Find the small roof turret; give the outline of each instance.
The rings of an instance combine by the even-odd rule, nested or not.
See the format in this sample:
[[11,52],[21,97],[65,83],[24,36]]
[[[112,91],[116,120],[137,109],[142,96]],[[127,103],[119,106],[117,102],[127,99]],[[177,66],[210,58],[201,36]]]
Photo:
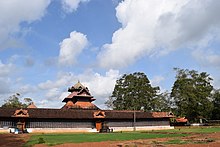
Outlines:
[[80,82],[79,80],[78,83],[77,83],[70,88],[69,87],[68,92],[79,91],[83,89],[87,90],[88,91],[89,91],[87,87],[83,86]]
[[66,102],[66,104],[61,108],[65,108],[70,109],[68,108],[74,109],[72,108],[81,109],[99,109],[98,107],[91,103],[91,102],[95,100],[95,99],[90,93],[88,88],[84,86],[78,81],[78,83],[77,83],[70,88],[69,87],[68,92],[71,92],[71,94],[70,94],[65,98],[64,98],[62,102]]

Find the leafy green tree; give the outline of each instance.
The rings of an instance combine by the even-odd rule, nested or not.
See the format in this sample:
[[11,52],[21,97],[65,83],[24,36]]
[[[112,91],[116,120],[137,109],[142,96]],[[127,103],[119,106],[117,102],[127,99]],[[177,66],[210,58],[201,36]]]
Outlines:
[[213,87],[210,82],[212,81],[212,78],[205,72],[198,73],[198,72],[194,70],[182,69],[175,68],[174,70],[177,72],[176,76],[176,80],[172,88],[171,97],[173,97],[176,107],[177,112],[176,110],[177,115],[182,116],[186,116],[189,120],[194,121],[198,120],[197,119],[202,117],[209,118],[211,117],[211,112],[213,107],[211,99],[211,92],[213,91]]
[[158,94],[154,99],[153,97],[151,104],[152,102],[152,110],[154,111],[163,112],[172,111],[172,102],[170,98],[170,94],[167,92],[163,92],[165,93]]
[[220,89],[218,90],[216,90],[213,95],[213,105],[214,107],[212,113],[212,119],[216,120],[220,120]]
[[105,103],[105,104],[108,108],[115,109],[114,104],[113,103],[114,99],[111,95],[106,102]]
[[116,84],[113,92],[108,101],[107,99],[106,105],[116,110],[152,110],[153,108],[152,102],[153,98],[155,98],[159,89],[159,87],[152,87],[150,83],[150,82],[145,74],[140,72],[136,72],[132,74],[124,74],[121,78],[116,81]]
[[31,98],[24,98],[25,103],[23,103],[20,101],[19,100],[20,95],[21,94],[17,93],[11,96],[6,100],[5,99],[5,103],[0,107],[5,108],[27,108],[28,105],[32,102]]

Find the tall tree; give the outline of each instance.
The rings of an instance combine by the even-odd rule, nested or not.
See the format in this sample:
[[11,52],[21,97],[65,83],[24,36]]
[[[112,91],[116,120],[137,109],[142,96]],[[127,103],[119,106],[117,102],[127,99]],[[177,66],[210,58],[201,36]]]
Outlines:
[[168,111],[172,111],[172,102],[170,98],[170,93],[166,92],[159,94],[154,98],[153,97],[151,104],[152,102],[152,110],[161,112],[166,111],[166,112]]
[[220,120],[220,88],[219,90],[215,90],[214,94],[213,95],[213,105],[214,107],[212,113],[212,119],[216,120]]
[[145,74],[140,72],[136,72],[132,74],[124,74],[121,78],[116,81],[116,84],[113,92],[111,96],[107,102],[106,101],[107,106],[111,106],[113,109],[120,110],[142,110],[140,109],[147,110],[152,110],[153,106],[152,103],[152,99],[156,96],[157,92],[158,89],[159,91],[159,87],[152,87],[150,83],[150,82]]
[[211,93],[213,89],[213,87],[210,82],[212,81],[212,78],[205,72],[198,73],[198,72],[194,70],[182,69],[175,68],[174,70],[177,72],[176,76],[176,80],[172,88],[171,97],[173,97],[177,108],[177,115],[182,116],[186,116],[189,120],[194,121],[199,118],[201,117],[210,118],[212,109],[213,108],[211,100]]

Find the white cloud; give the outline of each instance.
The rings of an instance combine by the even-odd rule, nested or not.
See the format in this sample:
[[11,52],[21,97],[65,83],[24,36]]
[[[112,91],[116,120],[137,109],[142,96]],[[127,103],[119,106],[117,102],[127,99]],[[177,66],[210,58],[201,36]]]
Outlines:
[[123,67],[135,62],[138,59],[144,56],[151,56],[157,54],[163,55],[168,53],[181,47],[194,47],[200,45],[200,43],[208,43],[209,40],[204,41],[204,39],[210,39],[214,38],[206,36],[213,36],[220,26],[220,16],[215,14],[220,14],[220,9],[218,9],[220,5],[220,1],[216,0],[211,0],[202,2],[197,0],[186,0],[182,1],[170,0],[169,1],[165,0],[123,0],[116,8],[116,15],[119,21],[123,26],[113,34],[111,43],[103,45],[101,53],[97,56],[101,67],[110,68],[116,68]]
[[1,86],[0,91],[0,95],[2,95],[10,93],[11,90],[10,87],[11,82],[9,78],[1,78],[0,76],[0,88]]
[[[29,96],[34,94],[34,96],[38,96],[40,92],[40,91],[36,86],[28,84],[24,84],[23,81],[19,81],[21,82],[17,82],[15,86],[16,88],[14,92],[16,92],[22,95],[23,96],[31,97]],[[34,97],[32,98],[36,98],[38,97]]]
[[[89,70],[81,74],[77,75],[76,75],[72,73],[68,73],[60,72],[57,77],[54,81],[47,81],[38,85],[38,86],[43,94],[44,93],[46,101],[47,100],[53,100],[53,103],[57,103],[52,105],[54,106],[57,106],[59,103],[61,108],[62,105],[61,102],[69,93],[67,91],[68,88],[77,83],[78,79],[84,86],[88,87],[92,95],[97,99],[95,102],[97,105],[103,107],[104,103],[111,94],[114,88],[116,80],[119,78],[119,71],[115,70],[110,70],[103,75],[102,75],[91,70]],[[48,103],[47,107],[52,107],[49,105]],[[44,104],[40,104],[41,107]]]
[[56,108],[60,108],[65,104],[61,102],[68,94],[69,96],[68,88],[72,86],[78,82],[79,79],[84,86],[88,87],[91,93],[96,99],[95,104],[101,108],[104,108],[104,103],[111,94],[114,88],[116,80],[119,78],[119,71],[115,70],[110,70],[103,74],[103,75],[92,70],[88,70],[83,73],[77,74],[66,72],[59,72],[56,77],[52,80],[48,80],[37,85],[33,84],[25,84],[23,80],[19,78],[14,80],[11,79],[11,77],[0,77],[0,87],[2,87],[0,90],[0,103],[6,98],[15,93],[19,93],[23,96],[20,97],[29,97],[33,100],[37,107]]
[[58,96],[60,94],[60,90],[57,88],[52,88],[48,90],[46,94],[46,98],[55,98],[53,97],[57,98],[57,94]]
[[87,36],[79,32],[74,31],[70,33],[70,37],[65,39],[60,43],[60,47],[59,62],[62,65],[71,65],[75,64],[76,60],[76,58],[88,44]]
[[220,70],[220,54],[219,54],[213,50],[211,49],[206,50],[204,49],[197,49],[193,51],[192,54],[192,55],[201,65],[211,67],[218,67]]
[[91,0],[62,0],[62,6],[63,10],[67,13],[71,13],[77,10],[78,7],[80,3],[88,2]]
[[[103,75],[102,75],[98,73],[93,73],[90,77],[89,79],[84,82],[87,87],[89,87],[90,90],[92,95],[96,98],[97,98],[96,103],[100,105],[103,104],[112,93],[114,89],[115,83],[116,85],[116,81],[120,76],[119,71],[117,70],[113,70],[111,69]],[[85,74],[84,76],[86,76]]]
[[0,70],[1,68],[0,73],[0,79],[2,77],[6,77],[12,73],[13,73],[14,68],[15,69],[14,65],[10,63],[8,64],[3,64],[1,60],[0,61]]
[[217,76],[214,81],[214,85],[213,83],[214,87],[214,88],[219,89],[220,89],[220,78]]
[[219,50],[216,50],[212,48],[199,48],[201,49],[196,49],[192,52],[192,56],[198,63],[202,69],[210,75],[213,80],[211,83],[212,85],[213,83],[214,88],[219,89],[220,87],[220,83],[219,72],[218,72],[220,69],[220,54]]
[[9,1],[0,1],[0,49],[3,49],[3,47],[8,47],[13,46],[17,44],[16,37],[16,33],[18,36],[18,33],[23,33],[20,31],[25,31],[25,29],[22,30],[20,24],[23,22],[31,23],[33,21],[41,19],[44,15],[47,7],[50,3],[50,0],[39,0],[35,1],[23,0],[11,0]]

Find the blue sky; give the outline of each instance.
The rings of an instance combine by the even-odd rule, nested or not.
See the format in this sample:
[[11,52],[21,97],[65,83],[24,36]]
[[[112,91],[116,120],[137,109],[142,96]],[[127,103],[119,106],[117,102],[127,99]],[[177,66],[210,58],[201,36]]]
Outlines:
[[35,1],[21,0],[10,0],[6,1],[0,1],[0,105],[11,95],[15,93],[20,93],[22,97],[31,97],[38,107],[60,108],[64,105],[60,102],[68,95],[67,88],[73,85],[79,80],[83,84],[89,88],[91,93],[96,99],[95,104],[102,108],[105,108],[104,103],[108,98],[113,90],[116,81],[123,73],[132,73],[137,71],[144,72],[150,80],[153,86],[160,86],[161,91],[170,91],[175,80],[175,73],[172,68],[176,67],[186,69],[193,69],[201,72],[206,71],[213,79],[213,84],[215,88],[220,88],[220,79],[219,75],[220,65],[220,18],[219,13],[220,1],[216,0],[199,1],[197,0],[183,0],[179,1],[173,0],[93,0],[39,0]]

